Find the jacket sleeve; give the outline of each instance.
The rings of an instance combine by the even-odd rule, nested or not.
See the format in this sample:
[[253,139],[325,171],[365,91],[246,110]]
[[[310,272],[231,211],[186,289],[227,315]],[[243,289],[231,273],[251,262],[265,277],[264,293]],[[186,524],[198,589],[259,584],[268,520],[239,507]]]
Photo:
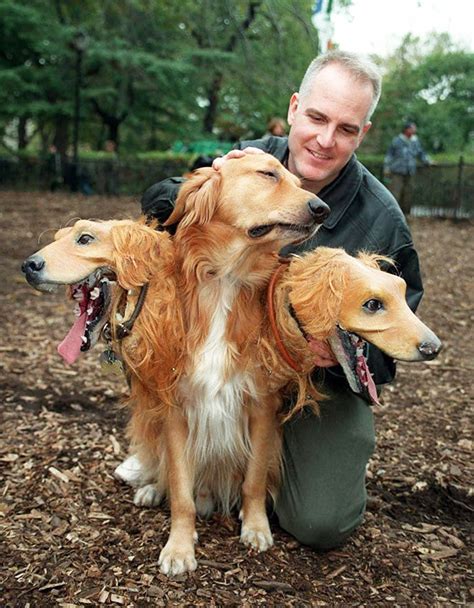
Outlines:
[[141,199],[141,205],[142,213],[148,217],[155,218],[161,223],[167,220],[174,208],[175,202],[181,185],[187,179],[180,177],[173,177],[164,180],[153,185],[145,191]]
[[390,145],[387,150],[384,160],[384,171],[391,171],[394,159],[397,155],[397,142],[398,138],[396,137],[392,139],[392,140]]
[[425,151],[419,140],[417,140],[417,155],[420,160],[423,164],[427,165],[431,164],[431,160],[430,158]]

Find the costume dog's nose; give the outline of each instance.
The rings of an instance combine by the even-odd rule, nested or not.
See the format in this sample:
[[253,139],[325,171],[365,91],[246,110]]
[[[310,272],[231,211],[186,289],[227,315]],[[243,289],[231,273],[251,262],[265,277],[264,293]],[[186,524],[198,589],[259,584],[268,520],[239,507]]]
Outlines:
[[44,268],[45,264],[45,260],[40,256],[35,255],[26,259],[23,263],[21,268],[23,272],[27,276],[33,276],[38,273]]
[[422,354],[424,360],[431,360],[437,357],[442,348],[442,344],[440,340],[434,336],[431,340],[422,342],[418,346],[418,351]]
[[317,223],[322,223],[330,214],[330,207],[319,198],[315,197],[316,198],[309,200],[308,204],[310,211]]

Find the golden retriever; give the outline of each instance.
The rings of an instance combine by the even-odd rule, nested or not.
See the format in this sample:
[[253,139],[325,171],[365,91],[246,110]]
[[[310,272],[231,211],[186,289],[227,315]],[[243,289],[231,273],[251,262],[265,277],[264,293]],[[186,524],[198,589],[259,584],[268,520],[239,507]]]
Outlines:
[[[156,255],[150,256],[153,245],[144,252],[150,263],[141,258],[141,243],[129,241],[131,248],[116,247],[121,227],[107,221],[97,226],[82,222],[57,234],[57,241],[26,261],[24,267],[28,280],[36,287],[47,288],[54,283],[82,282],[72,290],[75,295],[96,287],[94,277],[101,279],[112,269],[122,287],[129,289],[149,281],[149,293],[130,337],[123,340],[122,352],[127,366],[132,369],[132,399],[134,406],[130,431],[133,450],[137,450],[146,478],[155,482],[137,491],[136,504],[155,502],[166,492],[171,506],[171,533],[159,559],[162,572],[174,574],[194,569],[195,511],[208,514],[215,500],[226,513],[242,499],[242,541],[263,550],[273,543],[265,510],[266,485],[256,484],[260,468],[258,449],[263,436],[259,429],[261,416],[274,405],[265,403],[265,379],[255,353],[264,313],[264,293],[268,279],[279,262],[276,253],[284,246],[308,238],[330,212],[326,204],[300,187],[299,181],[270,155],[229,161],[221,171],[201,169],[183,186],[168,224],[179,222],[172,246],[167,236],[156,232]],[[93,341],[89,329],[82,339],[80,329],[99,327],[96,304],[76,326],[60,351],[70,362]],[[138,278],[122,280],[119,266],[127,262]],[[163,302],[159,289],[163,280],[170,297]],[[127,297],[128,315],[136,302],[137,294]],[[163,254],[169,255],[170,261],[162,274]],[[149,337],[155,345],[149,351]],[[90,308],[87,295],[85,310]]]
[[151,464],[158,497],[168,490],[171,510],[171,530],[169,539],[160,556],[162,572],[174,574],[194,569],[195,513],[208,514],[216,501],[222,511],[227,512],[241,500],[242,542],[262,550],[270,546],[272,540],[265,508],[265,489],[255,485],[259,472],[260,419],[272,404],[266,403],[265,379],[255,355],[264,313],[264,294],[268,280],[278,263],[277,252],[286,244],[298,242],[310,236],[328,215],[329,209],[319,198],[301,188],[299,180],[269,154],[229,160],[221,170],[201,169],[181,188],[174,211],[167,221],[169,225],[179,222],[174,239],[178,264],[181,273],[183,304],[187,319],[187,353],[185,368],[178,384],[179,410],[166,420],[164,435],[165,450],[161,462]]

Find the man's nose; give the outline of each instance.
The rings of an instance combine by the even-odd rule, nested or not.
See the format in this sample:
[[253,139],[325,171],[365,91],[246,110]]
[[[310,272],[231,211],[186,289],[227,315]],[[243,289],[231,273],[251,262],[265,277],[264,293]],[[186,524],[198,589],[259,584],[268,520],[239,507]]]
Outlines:
[[335,131],[334,127],[327,125],[322,127],[321,131],[317,134],[316,138],[319,145],[323,148],[332,148],[335,144]]

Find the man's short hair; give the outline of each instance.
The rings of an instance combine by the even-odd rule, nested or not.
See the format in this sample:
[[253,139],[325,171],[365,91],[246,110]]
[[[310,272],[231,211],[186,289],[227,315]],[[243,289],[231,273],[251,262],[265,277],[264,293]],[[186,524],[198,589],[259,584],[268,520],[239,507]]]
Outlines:
[[337,64],[343,67],[357,80],[371,84],[373,89],[373,96],[371,105],[365,119],[366,123],[370,120],[380,98],[382,86],[382,76],[377,66],[370,60],[363,58],[357,54],[339,50],[332,50],[315,58],[309,65],[303,78],[299,90],[300,97],[303,97],[310,92],[314,77],[326,67],[332,64]]

